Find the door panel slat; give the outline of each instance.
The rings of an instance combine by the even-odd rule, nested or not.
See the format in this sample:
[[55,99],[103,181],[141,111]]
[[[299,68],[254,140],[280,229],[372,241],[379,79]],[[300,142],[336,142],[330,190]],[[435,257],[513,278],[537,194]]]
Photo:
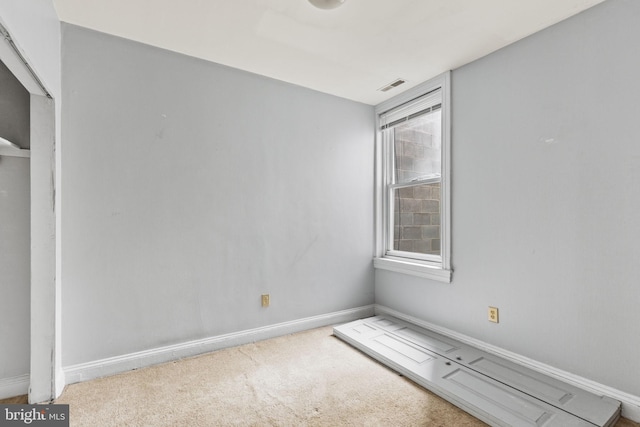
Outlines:
[[484,421],[493,425],[518,426],[610,426],[619,418],[620,404],[608,398],[603,398],[439,334],[388,316],[377,316],[353,322],[334,328],[334,334],[364,352]]

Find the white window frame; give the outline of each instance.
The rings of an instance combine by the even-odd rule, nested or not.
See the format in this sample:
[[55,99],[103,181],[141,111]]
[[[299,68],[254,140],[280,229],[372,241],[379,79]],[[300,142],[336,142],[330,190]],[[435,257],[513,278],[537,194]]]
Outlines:
[[[438,76],[376,106],[376,147],[375,174],[376,196],[375,206],[376,222],[376,241],[374,267],[449,283],[452,279],[451,258],[451,181],[450,177],[451,167],[451,140],[450,71]],[[391,156],[380,129],[380,115],[437,89],[441,88],[442,98],[442,123],[441,196],[441,256],[437,259],[426,255],[390,250],[393,246],[389,244],[392,235],[393,218],[390,210],[392,188],[390,184],[389,167]]]

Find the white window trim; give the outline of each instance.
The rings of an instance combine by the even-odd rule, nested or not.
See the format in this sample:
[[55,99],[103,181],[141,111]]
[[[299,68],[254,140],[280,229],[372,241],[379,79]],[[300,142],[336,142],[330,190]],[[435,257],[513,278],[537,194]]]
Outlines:
[[[450,71],[406,91],[399,95],[376,106],[375,110],[376,115],[375,180],[376,193],[375,204],[375,224],[376,230],[374,268],[382,269],[435,280],[447,283],[452,281],[451,256],[451,178],[451,134]],[[442,195],[441,208],[441,225],[442,229],[441,250],[441,262],[436,263],[428,261],[408,258],[391,256],[386,253],[386,233],[385,228],[388,222],[388,211],[385,205],[385,193],[387,188],[383,174],[384,148],[379,123],[379,115],[409,101],[434,90],[442,87],[443,112],[442,135],[442,165],[441,188]]]

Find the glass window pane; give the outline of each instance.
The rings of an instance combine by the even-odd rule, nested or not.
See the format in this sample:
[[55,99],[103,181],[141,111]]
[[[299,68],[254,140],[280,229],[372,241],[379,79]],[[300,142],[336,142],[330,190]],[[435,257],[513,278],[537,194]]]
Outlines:
[[441,110],[420,116],[419,116],[393,128],[394,136],[393,141],[395,169],[394,183],[412,182],[412,180],[439,177],[441,173]]
[[393,249],[403,251],[425,254],[440,255],[440,202],[441,198],[440,183],[433,183],[406,187],[393,190],[394,211],[393,244]]

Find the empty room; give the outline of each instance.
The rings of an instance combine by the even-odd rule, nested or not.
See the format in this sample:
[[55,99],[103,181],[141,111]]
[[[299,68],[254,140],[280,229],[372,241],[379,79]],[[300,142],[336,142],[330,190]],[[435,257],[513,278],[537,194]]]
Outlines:
[[640,94],[640,3],[636,0],[208,0],[0,0],[0,410],[0,425],[23,425],[32,407],[66,425],[198,426],[227,425],[640,426],[640,152],[637,117]]

